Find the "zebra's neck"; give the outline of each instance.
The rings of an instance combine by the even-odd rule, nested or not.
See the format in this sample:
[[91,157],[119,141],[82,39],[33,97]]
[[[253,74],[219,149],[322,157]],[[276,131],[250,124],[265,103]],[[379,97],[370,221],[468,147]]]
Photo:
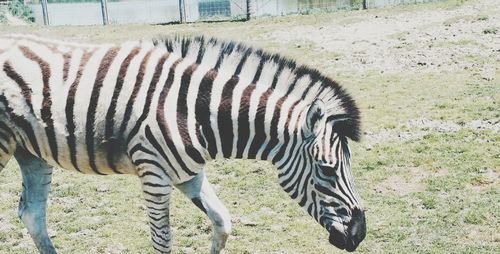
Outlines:
[[[277,61],[270,56],[264,56],[260,53],[253,53],[243,57],[244,65],[240,61],[241,70],[234,70],[234,66],[220,66],[216,74],[210,75],[210,71],[202,80],[200,86],[200,92],[205,93],[206,100],[197,100],[200,104],[196,106],[196,114],[197,122],[200,126],[202,142],[212,158],[220,157],[229,158],[267,160],[275,163],[281,160],[286,154],[291,152],[292,143],[296,144],[301,142],[300,130],[305,111],[310,103],[325,90],[320,81],[312,77],[301,69],[297,70],[292,64]],[[234,74],[221,78],[225,82],[217,82],[218,76],[233,72]]]
[[[197,38],[193,40],[157,40],[154,45],[165,46],[167,51],[181,57],[179,64],[171,67],[181,77],[179,86],[172,85],[169,97],[160,103],[166,108],[177,100],[177,118],[179,133],[187,152],[196,161],[201,161],[201,153],[197,152],[202,148],[208,153],[208,158],[233,158],[266,160],[276,163],[286,159],[302,141],[301,127],[308,107],[317,98],[322,99],[327,106],[327,114],[346,113],[339,98],[335,98],[337,85],[314,70],[303,66],[298,66],[292,61],[237,44]],[[188,128],[192,123],[196,123],[196,128]],[[196,129],[196,134],[191,131]]]

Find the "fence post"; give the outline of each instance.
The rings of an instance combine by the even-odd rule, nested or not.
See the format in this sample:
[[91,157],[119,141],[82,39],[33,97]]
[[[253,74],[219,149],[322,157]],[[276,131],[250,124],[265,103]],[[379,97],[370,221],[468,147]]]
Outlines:
[[185,23],[186,21],[185,3],[185,1],[183,0],[179,0],[179,9],[180,19],[180,23]]
[[103,21],[103,25],[107,25],[109,24],[108,11],[107,4],[107,0],[101,0],[101,8]]
[[49,19],[47,5],[47,0],[41,0],[40,2],[42,6],[42,13],[44,21],[44,25],[48,25],[50,24]]
[[251,0],[246,0],[246,20],[250,20],[251,16]]

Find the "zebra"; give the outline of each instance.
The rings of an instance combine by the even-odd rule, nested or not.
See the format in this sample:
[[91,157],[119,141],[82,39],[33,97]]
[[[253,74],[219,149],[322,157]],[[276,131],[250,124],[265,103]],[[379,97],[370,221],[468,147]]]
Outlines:
[[169,216],[170,195],[175,186],[211,219],[213,231],[210,253],[222,253],[231,231],[230,215],[205,176],[204,165],[210,160],[224,158],[261,160],[271,162],[277,170],[278,183],[304,210],[329,232],[329,242],[340,249],[354,251],[366,235],[366,226],[364,209],[354,186],[348,140],[360,141],[360,113],[352,97],[334,81],[318,71],[281,56],[233,42],[203,37],[188,38],[179,36],[126,42],[119,44],[83,44],[22,34],[0,35],[0,171],[13,156],[18,162],[22,175],[23,187],[19,204],[18,214],[41,253],[57,253],[46,230],[46,208],[53,168],[57,167],[87,174],[129,174],[138,176],[142,184],[142,190],[149,221],[152,245],[157,253],[171,253],[172,243]]

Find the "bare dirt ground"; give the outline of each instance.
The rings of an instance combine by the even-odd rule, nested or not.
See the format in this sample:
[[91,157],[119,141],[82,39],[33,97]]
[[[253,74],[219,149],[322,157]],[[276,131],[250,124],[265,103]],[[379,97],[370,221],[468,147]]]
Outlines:
[[[462,124],[458,124],[452,121],[447,121],[433,120],[425,118],[421,118],[419,119],[409,119],[406,123],[402,124],[395,129],[390,129],[384,128],[377,132],[365,131],[365,142],[367,149],[371,149],[372,146],[378,144],[389,141],[394,141],[403,142],[411,140],[419,139],[433,132],[444,133],[455,133],[463,129],[476,130],[474,131],[483,130],[490,130],[495,133],[500,133],[500,120],[487,120],[489,121],[476,120]],[[479,138],[475,141],[482,142],[492,142],[489,140],[484,140]]]
[[[487,79],[492,79],[500,66],[500,21],[498,14],[500,7],[497,0],[482,0],[469,4],[465,4],[458,8],[450,10],[445,9],[427,10],[423,11],[418,9],[399,12],[381,12],[357,15],[341,24],[333,22],[319,27],[313,25],[297,26],[287,30],[276,31],[270,35],[270,40],[294,42],[298,41],[311,42],[319,46],[321,50],[326,50],[341,54],[336,60],[339,68],[359,71],[376,70],[383,72],[399,72],[404,71],[415,72],[454,71],[476,67],[473,62],[462,60],[468,57],[484,57],[492,59],[488,64],[477,70],[479,75]],[[435,47],[448,44],[448,47]]]

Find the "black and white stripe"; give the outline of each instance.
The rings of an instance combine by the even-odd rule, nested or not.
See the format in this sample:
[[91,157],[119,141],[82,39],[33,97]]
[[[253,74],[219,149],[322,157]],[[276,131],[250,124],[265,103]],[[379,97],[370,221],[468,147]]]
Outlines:
[[0,38],[0,167],[4,166],[17,149],[23,149],[52,165],[85,173],[102,174],[137,174],[141,178],[149,214],[154,247],[161,252],[170,250],[170,232],[166,233],[161,230],[168,227],[168,206],[171,187],[188,181],[200,173],[208,160],[219,158],[257,159],[270,161],[277,166],[280,185],[312,216],[331,232],[338,222],[348,225],[354,216],[353,211],[362,209],[354,189],[347,138],[359,140],[359,113],[353,101],[338,84],[316,71],[279,56],[234,43],[202,38],[189,39],[183,38],[130,42],[119,45],[87,45],[52,40],[26,35],[7,35]]

